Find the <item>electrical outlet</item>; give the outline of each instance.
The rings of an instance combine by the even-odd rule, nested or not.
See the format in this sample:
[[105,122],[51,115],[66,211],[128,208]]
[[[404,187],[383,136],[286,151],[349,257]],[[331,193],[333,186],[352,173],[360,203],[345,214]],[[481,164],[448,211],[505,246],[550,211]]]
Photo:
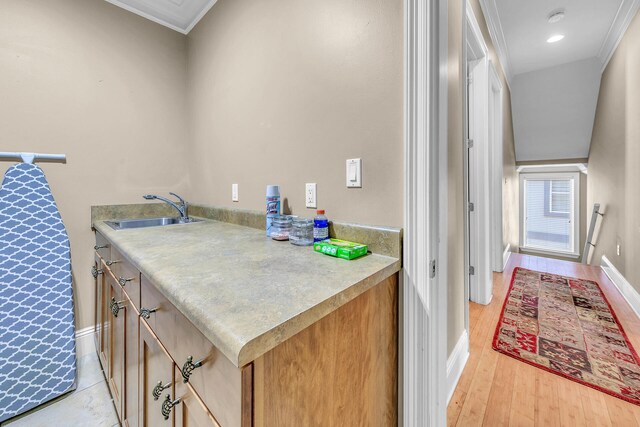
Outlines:
[[305,204],[307,208],[317,208],[316,189],[316,183],[306,183],[305,192]]
[[238,202],[239,200],[238,188],[238,184],[232,184],[232,201],[234,202]]

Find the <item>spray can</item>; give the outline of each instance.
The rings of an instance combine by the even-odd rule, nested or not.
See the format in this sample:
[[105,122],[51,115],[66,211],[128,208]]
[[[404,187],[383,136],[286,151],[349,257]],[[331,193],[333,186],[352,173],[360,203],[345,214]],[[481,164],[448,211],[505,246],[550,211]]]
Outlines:
[[270,238],[270,233],[274,216],[280,215],[281,211],[280,194],[278,185],[267,185],[266,194],[266,236]]

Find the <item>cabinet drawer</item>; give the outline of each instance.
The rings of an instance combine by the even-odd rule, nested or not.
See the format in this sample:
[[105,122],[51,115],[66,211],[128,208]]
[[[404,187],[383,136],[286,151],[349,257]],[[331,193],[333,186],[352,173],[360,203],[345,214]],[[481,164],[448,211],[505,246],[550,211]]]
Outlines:
[[110,267],[112,273],[115,278],[131,300],[136,309],[140,307],[140,273],[116,248],[112,248],[111,254],[112,256],[112,263]]
[[109,261],[111,258],[111,245],[105,237],[100,233],[96,231],[95,235],[95,239],[96,243],[94,249],[99,256],[106,261]]
[[[199,396],[222,427],[243,425],[243,420],[249,419],[246,414],[249,409],[245,400],[245,408],[242,407],[242,382],[243,372],[237,368],[180,313],[143,275],[141,281],[141,310],[148,309],[156,309],[148,317],[146,321],[182,372],[190,356],[193,363],[202,362],[201,366],[197,367],[187,374],[188,382]],[[182,373],[175,382],[184,382]],[[250,389],[243,392],[251,393]],[[243,418],[243,408],[246,412]]]

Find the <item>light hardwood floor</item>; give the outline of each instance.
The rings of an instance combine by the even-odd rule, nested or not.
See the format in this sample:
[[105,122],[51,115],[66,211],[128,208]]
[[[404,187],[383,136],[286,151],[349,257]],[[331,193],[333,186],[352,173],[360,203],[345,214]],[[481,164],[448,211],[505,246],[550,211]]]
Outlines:
[[597,281],[611,304],[635,349],[640,351],[640,321],[627,303],[608,278],[599,267],[513,253],[504,272],[494,274],[494,295],[491,304],[487,306],[470,303],[470,357],[448,407],[448,426],[619,426],[640,426],[640,407],[498,353],[492,349],[492,339],[513,270],[517,266],[534,270]]

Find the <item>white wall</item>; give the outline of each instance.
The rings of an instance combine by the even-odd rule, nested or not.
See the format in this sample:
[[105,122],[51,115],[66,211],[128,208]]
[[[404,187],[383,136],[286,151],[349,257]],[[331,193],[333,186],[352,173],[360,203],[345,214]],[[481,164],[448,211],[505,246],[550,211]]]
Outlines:
[[511,88],[515,139],[516,161],[528,161],[585,158],[588,156],[600,84],[600,75],[601,64],[596,57],[515,76]]

